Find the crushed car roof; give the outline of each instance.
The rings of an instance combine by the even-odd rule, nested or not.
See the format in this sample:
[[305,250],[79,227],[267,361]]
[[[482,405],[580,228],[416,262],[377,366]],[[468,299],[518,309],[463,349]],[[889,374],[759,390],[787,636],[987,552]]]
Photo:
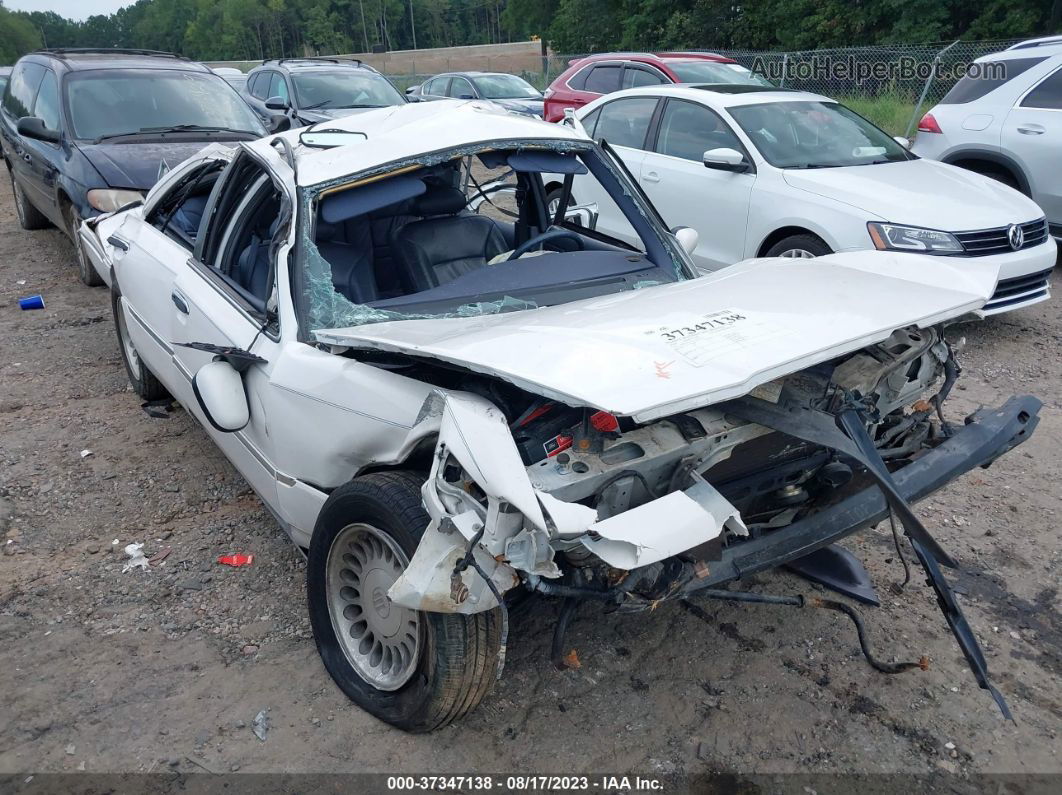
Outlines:
[[363,133],[367,139],[327,149],[308,147],[300,143],[300,135],[311,128],[300,128],[262,139],[248,146],[263,153],[268,152],[275,138],[285,138],[293,146],[299,187],[315,185],[391,162],[428,153],[495,141],[545,141],[589,143],[590,139],[572,128],[498,110],[496,106],[479,101],[442,101],[427,103],[414,103],[378,109],[313,125],[316,131],[333,130]]

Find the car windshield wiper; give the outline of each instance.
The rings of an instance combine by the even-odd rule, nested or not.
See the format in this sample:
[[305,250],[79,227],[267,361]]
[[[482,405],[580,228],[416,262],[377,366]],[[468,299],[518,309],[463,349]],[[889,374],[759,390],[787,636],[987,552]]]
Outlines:
[[138,128],[139,130],[105,134],[94,139],[93,143],[99,143],[105,140],[136,135],[171,132],[223,132],[250,136],[255,138],[259,137],[255,132],[248,130],[217,126],[207,126],[191,124],[174,125]]
[[322,108],[329,105],[333,100],[327,99],[320,102],[305,106],[300,109],[304,111],[308,110],[312,110]]

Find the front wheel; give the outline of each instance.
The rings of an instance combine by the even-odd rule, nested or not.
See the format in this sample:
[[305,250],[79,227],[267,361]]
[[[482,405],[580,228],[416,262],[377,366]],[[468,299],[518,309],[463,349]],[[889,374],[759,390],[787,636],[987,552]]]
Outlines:
[[76,208],[70,207],[67,214],[71,242],[75,250],[76,262],[81,280],[86,285],[91,287],[100,286],[105,283],[91,262],[85,252],[79,236],[79,230],[82,222],[82,218]]
[[502,620],[498,609],[472,615],[421,612],[393,604],[386,593],[408,564],[430,519],[420,503],[422,478],[408,472],[386,472],[362,476],[335,489],[322,508],[312,536],[307,565],[308,608],[317,647],[327,672],[350,699],[377,718],[410,732],[432,731],[464,716],[486,696],[494,683]]
[[828,245],[815,235],[807,234],[797,234],[785,238],[771,246],[764,256],[769,257],[802,258],[812,258],[833,253]]

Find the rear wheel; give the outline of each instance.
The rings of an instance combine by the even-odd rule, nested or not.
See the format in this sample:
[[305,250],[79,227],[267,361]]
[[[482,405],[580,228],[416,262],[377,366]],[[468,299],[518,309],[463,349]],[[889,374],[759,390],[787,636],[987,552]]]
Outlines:
[[102,286],[104,282],[89,259],[85,252],[79,236],[79,231],[82,219],[76,208],[72,206],[67,211],[69,234],[74,248],[79,275],[83,283],[88,286]]
[[26,196],[14,176],[14,172],[9,172],[11,180],[17,218],[22,228],[26,230],[37,230],[45,228],[50,225],[46,216],[33,206]]
[[121,354],[130,383],[137,394],[146,401],[162,400],[170,397],[169,392],[147,367],[141,358],[128,332],[127,322],[121,306],[121,296],[117,289],[112,289],[111,294],[112,311]]
[[832,253],[831,249],[819,237],[809,234],[797,234],[785,238],[771,246],[764,255],[768,257],[803,258],[812,258]]
[[367,474],[337,488],[323,506],[313,534],[308,559],[307,586],[310,617],[318,650],[326,669],[345,694],[369,713],[402,729],[415,732],[432,731],[464,716],[486,696],[493,684],[500,641],[499,609],[472,615],[421,612],[392,604],[386,592],[407,566],[430,519],[421,504],[420,487],[424,479],[406,471]]
[[[546,199],[548,216],[551,222],[555,216],[563,195],[563,188],[557,187],[548,192]],[[575,206],[576,202],[574,196],[569,196],[568,208]]]

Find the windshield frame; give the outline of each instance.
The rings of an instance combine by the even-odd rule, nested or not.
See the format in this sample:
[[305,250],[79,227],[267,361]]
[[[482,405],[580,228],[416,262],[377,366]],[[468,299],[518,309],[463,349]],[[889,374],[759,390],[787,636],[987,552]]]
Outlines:
[[[839,102],[827,99],[803,99],[780,99],[767,102],[752,102],[727,106],[723,108],[752,151],[766,163],[779,170],[803,170],[819,168],[838,168],[864,166],[916,160],[917,156],[898,143],[893,137],[861,115]],[[753,136],[741,119],[741,112],[756,108],[761,109],[794,106],[817,105],[850,121],[882,137],[881,142],[885,144],[886,151],[879,155],[867,155],[866,157],[884,157],[884,160],[872,159],[865,162],[845,162],[825,163],[809,161],[803,164],[785,162],[769,155]]]
[[388,105],[378,105],[364,106],[371,108],[393,107],[404,104],[409,101],[405,97],[390,80],[378,72],[354,67],[343,68],[316,68],[296,71],[292,70],[289,74],[295,101],[295,108],[301,110],[318,110],[350,109],[357,106],[346,106],[305,102],[302,93],[299,83],[300,79],[322,75],[335,76],[355,76],[363,79],[380,81],[394,93],[396,101]]
[[[138,79],[150,77],[172,76],[177,79],[198,79],[221,86],[219,96],[224,96],[227,91],[234,101],[233,107],[246,112],[246,118],[252,124],[247,128],[232,128],[240,132],[221,133],[231,135],[249,135],[258,138],[269,133],[259,117],[242,98],[237,90],[222,77],[212,72],[201,72],[189,69],[129,67],[113,69],[98,69],[71,71],[63,75],[60,87],[60,101],[71,139],[80,142],[94,142],[102,138],[98,135],[90,136],[79,133],[71,101],[71,88],[74,83],[120,77]],[[106,132],[102,139],[139,136],[158,136],[158,131],[141,133],[139,129],[126,132]],[[185,130],[188,135],[202,134],[207,131]],[[220,123],[214,126],[227,126]],[[155,126],[163,127],[167,125],[160,124]]]
[[[498,73],[468,76],[481,99],[490,100],[541,100],[543,96],[541,92],[530,83],[517,75]],[[522,95],[492,96],[484,91],[482,81],[488,81],[501,78],[507,81],[517,81],[527,86],[534,93]]]
[[[631,204],[633,210],[653,236],[652,240],[644,240],[646,260],[657,268],[673,267],[673,279],[662,284],[695,279],[700,275],[692,261],[663,224],[655,209],[636,182],[632,182],[620,163],[596,142],[565,139],[499,139],[428,152],[378,165],[368,169],[315,184],[298,188],[295,250],[291,270],[292,297],[298,324],[298,339],[315,345],[315,333],[343,326],[312,326],[309,296],[309,273],[307,241],[312,241],[318,212],[317,201],[324,195],[354,184],[369,182],[479,154],[499,150],[544,150],[578,156],[589,152],[617,184],[618,189],[612,197],[622,208],[619,197]],[[395,312],[409,316],[364,321],[368,323],[463,317],[471,319],[476,316],[450,312],[424,314]],[[517,299],[506,298],[495,303],[508,305]],[[367,304],[352,305],[372,311],[379,311]],[[631,289],[649,289],[640,285]],[[474,300],[456,307],[474,304]],[[522,311],[533,306],[513,310]]]

